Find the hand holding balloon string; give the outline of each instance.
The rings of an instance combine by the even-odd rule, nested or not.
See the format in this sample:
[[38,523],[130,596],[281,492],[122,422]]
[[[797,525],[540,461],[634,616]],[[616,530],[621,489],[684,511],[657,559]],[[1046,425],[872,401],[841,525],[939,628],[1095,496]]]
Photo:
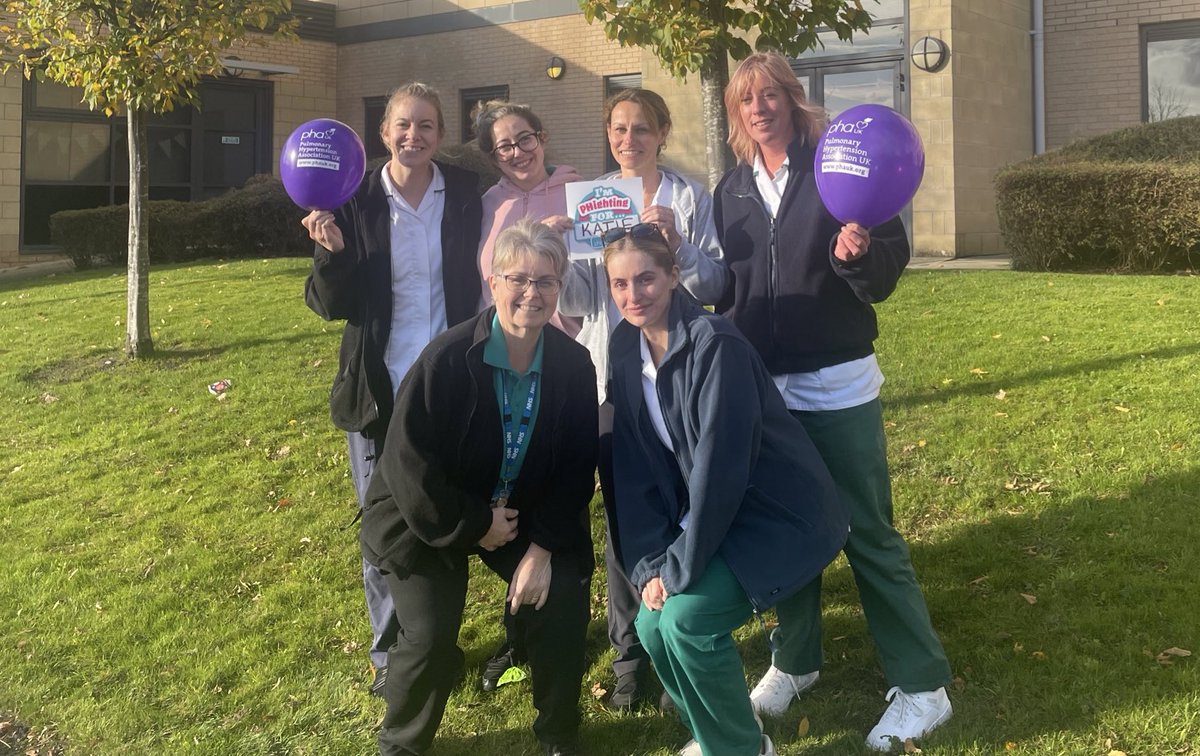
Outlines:
[[341,230],[337,225],[333,213],[323,210],[313,210],[300,221],[307,231],[311,239],[333,253],[341,252],[345,247],[344,239]]
[[852,262],[862,257],[868,252],[870,244],[870,235],[868,229],[856,223],[851,222],[843,226],[838,234],[834,252],[835,257],[842,262]]

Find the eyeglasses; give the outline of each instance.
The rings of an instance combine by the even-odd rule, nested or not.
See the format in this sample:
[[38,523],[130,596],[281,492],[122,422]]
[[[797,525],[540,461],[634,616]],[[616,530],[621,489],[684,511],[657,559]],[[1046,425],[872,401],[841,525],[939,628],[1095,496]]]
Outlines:
[[514,158],[518,148],[525,153],[533,152],[541,142],[541,136],[540,132],[526,132],[521,135],[513,142],[498,145],[491,151],[498,159],[507,161]]
[[639,223],[629,227],[615,227],[602,232],[601,240],[605,246],[615,243],[628,236],[636,240],[643,240],[657,237],[662,240],[657,224],[653,223]]
[[506,274],[499,276],[504,279],[510,292],[517,293],[525,292],[532,284],[540,294],[548,295],[557,293],[561,289],[562,281],[556,278],[545,278],[535,279],[519,274]]

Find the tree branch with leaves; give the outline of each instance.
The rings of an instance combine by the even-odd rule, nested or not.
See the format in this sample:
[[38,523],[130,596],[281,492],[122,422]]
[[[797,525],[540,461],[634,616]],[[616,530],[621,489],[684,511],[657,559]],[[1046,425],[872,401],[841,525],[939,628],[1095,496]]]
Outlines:
[[148,288],[149,249],[145,208],[148,198],[148,145],[145,125],[148,114],[170,112],[178,105],[196,103],[199,82],[222,72],[220,53],[239,41],[261,42],[269,37],[294,39],[297,21],[291,17],[291,0],[5,0],[0,30],[6,53],[0,61],[0,73],[19,68],[26,78],[48,79],[81,90],[83,103],[109,117],[127,115],[129,151],[129,232],[127,321],[125,351],[132,358],[153,352],[149,323]]

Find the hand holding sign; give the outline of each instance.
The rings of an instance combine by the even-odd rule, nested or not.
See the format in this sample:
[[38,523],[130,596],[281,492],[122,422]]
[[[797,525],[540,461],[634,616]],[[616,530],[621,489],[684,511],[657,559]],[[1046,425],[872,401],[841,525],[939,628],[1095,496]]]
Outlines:
[[361,140],[351,127],[339,121],[331,119],[317,119],[305,123],[293,131],[285,143],[280,158],[280,175],[286,191],[295,203],[309,210],[335,210],[352,197],[362,180],[365,168],[365,151]]
[[924,168],[924,153],[920,138],[913,125],[893,109],[881,105],[859,105],[844,111],[830,123],[817,146],[814,167],[817,189],[826,207],[835,218],[846,224],[855,223],[868,227],[879,225],[893,217],[911,200],[920,184]]
[[640,199],[643,195],[641,178],[621,178],[586,182],[572,182],[565,184],[567,211],[575,223],[567,236],[568,249],[572,260],[601,258],[603,247],[601,237],[606,230],[616,227],[630,227],[638,223],[640,218]]

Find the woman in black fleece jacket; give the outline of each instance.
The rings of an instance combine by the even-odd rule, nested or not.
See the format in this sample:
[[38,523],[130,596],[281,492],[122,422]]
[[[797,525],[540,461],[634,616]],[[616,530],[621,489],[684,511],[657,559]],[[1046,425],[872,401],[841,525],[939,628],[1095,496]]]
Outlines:
[[[793,415],[801,421],[832,474],[850,518],[850,537],[844,549],[858,585],[863,608],[889,683],[890,706],[866,739],[870,747],[885,751],[898,741],[922,736],[949,718],[952,710],[944,688],[951,678],[949,666],[932,624],[903,539],[892,524],[892,504],[879,392],[883,379],[872,348],[878,329],[872,306],[892,293],[911,253],[900,218],[869,229],[854,223],[842,225],[829,214],[816,191],[813,156],[825,122],[822,109],[810,104],[786,60],[775,54],[754,54],[740,64],[725,92],[731,145],[740,163],[721,180],[714,195],[717,228],[732,281],[718,310],[732,320],[762,356]],[[750,696],[760,714],[782,714],[794,697],[816,683],[821,665],[820,578],[780,607],[772,664]]]

